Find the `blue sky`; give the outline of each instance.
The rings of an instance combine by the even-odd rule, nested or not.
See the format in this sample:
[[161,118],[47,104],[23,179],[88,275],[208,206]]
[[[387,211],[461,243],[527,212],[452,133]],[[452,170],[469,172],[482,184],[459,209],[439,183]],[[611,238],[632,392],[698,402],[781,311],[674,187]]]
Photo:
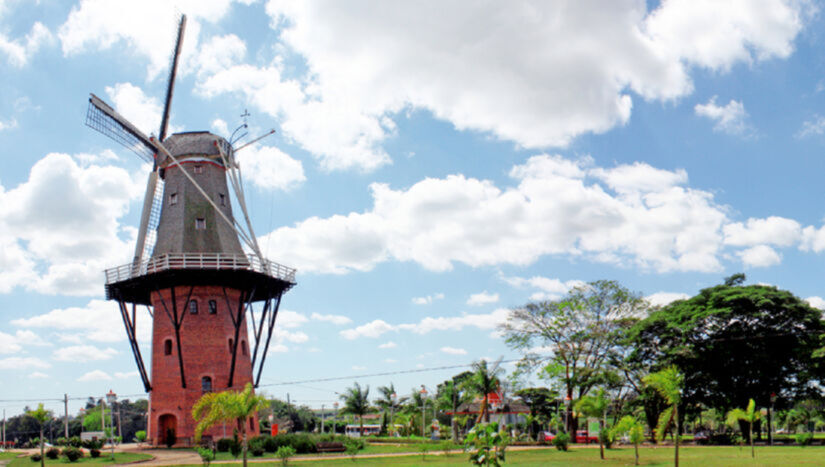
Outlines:
[[274,127],[278,133],[239,154],[253,223],[268,258],[298,268],[298,286],[286,294],[262,383],[267,394],[319,407],[355,381],[375,387],[393,382],[402,394],[422,384],[432,388],[461,368],[297,385],[276,383],[467,364],[481,358],[518,358],[494,331],[509,309],[533,300],[557,298],[579,282],[613,278],[658,304],[694,293],[740,271],[752,282],[778,285],[822,308],[824,229],[825,69],[819,2],[767,0],[761,2],[665,1],[430,3],[208,1],[172,2],[0,0],[0,141],[4,151],[0,185],[0,406],[14,414],[31,400],[101,395],[110,389],[127,396],[142,392],[115,303],[104,302],[102,269],[130,261],[148,167],[131,153],[82,125],[89,91],[100,96],[147,133],[156,133],[178,11],[190,17],[170,123],[175,131],[207,129],[227,137],[241,122],[240,114],[249,109],[250,138]]

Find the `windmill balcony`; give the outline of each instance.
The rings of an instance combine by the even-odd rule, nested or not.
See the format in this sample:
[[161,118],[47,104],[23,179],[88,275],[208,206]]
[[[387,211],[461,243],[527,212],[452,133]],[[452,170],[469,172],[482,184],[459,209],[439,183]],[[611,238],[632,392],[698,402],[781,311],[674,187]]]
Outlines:
[[183,270],[244,271],[255,272],[290,283],[295,283],[295,276],[296,270],[266,259],[262,259],[255,255],[210,253],[175,253],[155,256],[139,263],[131,263],[105,270],[106,285],[118,283],[143,276],[174,270]]

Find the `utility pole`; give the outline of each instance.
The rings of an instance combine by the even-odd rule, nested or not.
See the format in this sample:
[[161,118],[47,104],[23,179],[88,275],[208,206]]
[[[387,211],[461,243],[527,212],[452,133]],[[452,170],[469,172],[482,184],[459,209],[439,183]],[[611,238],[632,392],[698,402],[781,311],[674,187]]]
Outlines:
[[288,392],[287,395],[287,412],[289,421],[291,422],[291,409],[290,396]]
[[68,419],[68,398],[67,394],[64,394],[64,416],[65,414],[64,421],[64,436],[67,440],[69,438]]
[[324,408],[324,404],[322,404],[321,407],[321,432],[322,434],[325,432],[324,429],[324,421],[325,415]]
[[3,409],[3,416],[2,435],[3,447],[5,450],[6,442],[6,422],[5,409]]

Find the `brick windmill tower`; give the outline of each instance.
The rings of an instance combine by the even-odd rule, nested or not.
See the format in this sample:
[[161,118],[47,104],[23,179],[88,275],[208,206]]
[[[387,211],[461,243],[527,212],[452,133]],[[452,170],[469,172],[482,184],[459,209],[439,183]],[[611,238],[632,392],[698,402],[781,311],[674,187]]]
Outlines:
[[[154,166],[147,183],[134,258],[131,263],[105,271],[106,299],[117,301],[142,382],[149,396],[148,436],[156,446],[172,441],[182,446],[191,443],[195,428],[190,409],[205,391],[240,390],[248,383],[258,385],[283,294],[295,284],[295,270],[267,260],[262,255],[247,214],[239,168],[235,158],[236,148],[222,137],[203,131],[166,135],[177,65],[187,17],[182,16],[168,82],[164,111],[158,137],[148,137],[96,96],[90,96],[86,124],[130,149]],[[137,308],[140,304],[146,306],[152,319],[151,380],[136,338]],[[246,220],[244,226],[234,219],[229,187]],[[232,434],[232,427],[218,427],[204,434],[216,438]],[[257,417],[250,421],[250,432],[258,434]]]

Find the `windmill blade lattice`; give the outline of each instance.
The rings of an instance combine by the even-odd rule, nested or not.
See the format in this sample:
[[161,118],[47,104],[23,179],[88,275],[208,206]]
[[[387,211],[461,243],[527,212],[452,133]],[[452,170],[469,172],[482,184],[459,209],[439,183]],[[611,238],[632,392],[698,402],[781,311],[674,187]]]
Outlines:
[[149,138],[107,104],[92,93],[89,99],[89,104],[85,121],[86,125],[117,142],[134,152],[144,160],[153,163],[157,149]]

